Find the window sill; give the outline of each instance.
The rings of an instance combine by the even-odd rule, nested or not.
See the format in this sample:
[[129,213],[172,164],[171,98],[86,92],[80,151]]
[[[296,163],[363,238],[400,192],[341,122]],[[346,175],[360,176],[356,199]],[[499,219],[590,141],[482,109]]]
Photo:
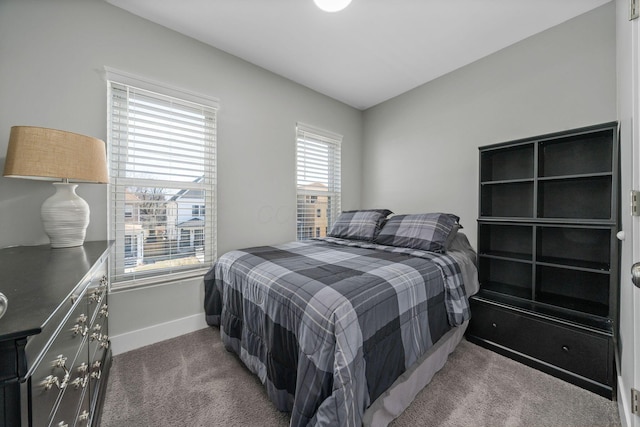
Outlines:
[[143,288],[148,288],[158,286],[172,285],[176,282],[196,278],[202,278],[210,268],[202,268],[178,273],[165,274],[164,275],[117,282],[111,285],[111,293],[117,293],[123,291],[128,291]]

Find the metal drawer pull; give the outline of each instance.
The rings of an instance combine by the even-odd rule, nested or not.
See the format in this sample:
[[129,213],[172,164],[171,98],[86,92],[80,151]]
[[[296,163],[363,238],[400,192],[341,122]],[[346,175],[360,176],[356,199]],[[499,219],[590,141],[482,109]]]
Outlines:
[[42,385],[45,391],[47,391],[51,389],[55,384],[58,389],[60,389],[60,385],[59,380],[57,377],[50,375],[46,377],[42,383]]
[[107,335],[103,335],[101,338],[101,342],[100,346],[105,349],[109,348],[109,338]]
[[492,323],[492,327],[495,328],[497,328],[497,324],[496,323]]
[[62,355],[58,355],[56,359],[55,359],[53,363],[55,367],[62,368],[67,372],[66,365],[67,357],[65,357]]
[[0,293],[0,317],[2,317],[7,310],[8,304],[8,300],[6,296],[4,294]]
[[80,334],[85,337],[88,331],[88,327],[87,326],[83,326],[80,324],[76,324],[72,327],[71,331],[72,331],[74,336]]
[[83,388],[86,387],[88,381],[88,377],[84,376],[86,377],[78,377],[70,383],[70,384],[74,386],[75,389],[77,389],[81,387]]
[[64,375],[63,379],[61,383],[55,383],[57,384],[59,389],[61,389],[65,388],[70,378],[70,374],[68,369],[66,366],[67,357],[65,357],[62,355],[58,355],[56,359],[53,362],[53,366],[57,368],[62,368],[64,371]]
[[94,290],[89,296],[89,301],[90,303],[95,302],[98,304],[100,304],[102,298],[101,297],[102,291],[98,289],[96,290]]
[[95,379],[100,379],[101,377],[101,361],[97,360],[92,365],[92,370],[94,370],[95,371],[91,373],[91,377]]
[[565,353],[568,353],[570,349],[569,348],[568,346],[564,345],[563,344],[562,349]]

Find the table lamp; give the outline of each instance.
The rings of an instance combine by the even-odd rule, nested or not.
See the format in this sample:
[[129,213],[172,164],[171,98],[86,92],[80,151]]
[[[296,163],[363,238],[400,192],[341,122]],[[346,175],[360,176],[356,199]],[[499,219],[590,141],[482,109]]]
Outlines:
[[41,209],[41,216],[45,231],[49,237],[53,248],[81,246],[84,241],[89,220],[89,205],[75,193],[77,185],[69,182],[108,183],[105,143],[100,139],[64,131],[46,128],[26,126],[13,126],[11,130],[3,176],[7,177],[54,181],[56,193],[44,202]]

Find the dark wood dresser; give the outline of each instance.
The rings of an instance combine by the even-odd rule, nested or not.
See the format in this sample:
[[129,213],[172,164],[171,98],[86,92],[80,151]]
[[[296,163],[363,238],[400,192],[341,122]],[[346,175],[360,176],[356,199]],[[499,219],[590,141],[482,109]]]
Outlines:
[[111,243],[106,241],[87,242],[81,247],[53,249],[48,245],[0,249],[0,290],[8,299],[8,309],[0,321],[0,426],[81,426],[96,425],[99,421],[107,374],[111,360],[110,342],[108,336],[108,260]]

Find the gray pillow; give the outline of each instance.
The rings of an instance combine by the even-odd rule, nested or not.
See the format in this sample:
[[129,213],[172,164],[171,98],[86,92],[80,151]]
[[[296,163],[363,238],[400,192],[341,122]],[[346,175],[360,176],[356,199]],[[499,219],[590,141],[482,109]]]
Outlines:
[[459,217],[453,214],[441,213],[427,213],[425,214],[397,215],[388,219],[375,239],[376,243],[384,245],[411,248],[434,252],[445,252],[450,235],[456,232],[459,227]]
[[386,219],[392,212],[387,209],[373,209],[369,210],[360,210],[344,211],[335,222],[327,236],[349,239],[353,239],[371,241],[376,237]]

